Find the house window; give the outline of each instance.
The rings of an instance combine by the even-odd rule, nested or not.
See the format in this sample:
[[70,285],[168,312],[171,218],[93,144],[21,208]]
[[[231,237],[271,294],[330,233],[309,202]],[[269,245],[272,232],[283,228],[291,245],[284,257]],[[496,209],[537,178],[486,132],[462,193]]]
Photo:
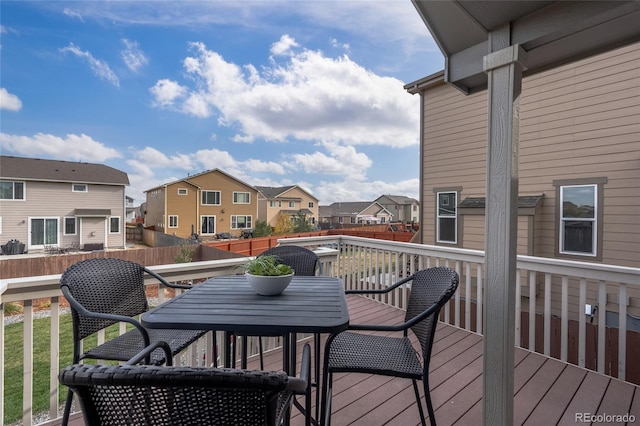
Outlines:
[[281,208],[282,206],[282,202],[280,201],[278,201],[278,207]]
[[88,185],[86,184],[79,184],[75,183],[77,184],[72,184],[72,192],[81,192],[85,193],[88,192]]
[[188,189],[186,188],[179,188],[178,187],[177,194],[183,196],[188,194]]
[[288,204],[289,208],[295,208],[295,201],[289,201]]
[[112,234],[120,233],[120,217],[115,216],[117,217],[110,217],[109,220],[109,233]]
[[4,181],[0,181],[0,199],[5,200],[24,200],[24,182]]
[[44,245],[59,245],[58,236],[58,226],[59,218],[31,218],[29,222],[30,226],[29,233],[30,231],[30,247],[44,247]]
[[354,216],[350,217],[350,223],[356,223],[356,217],[352,217]]
[[275,201],[271,201],[270,200],[269,205],[271,208],[275,208],[276,207],[276,203]]
[[342,224],[343,222],[343,218],[342,216],[338,218],[338,223]]
[[310,208],[313,208],[314,206],[314,202],[310,201],[308,204],[309,209]]
[[221,195],[220,191],[203,191],[202,194],[202,204],[205,205],[220,205],[221,203],[220,201]]
[[77,221],[75,217],[65,217],[64,220],[64,235],[76,235],[77,233]]
[[241,215],[236,216],[232,215],[231,218],[231,228],[234,229],[248,229],[252,228],[252,216],[239,216]]
[[177,228],[178,226],[178,216],[176,215],[169,215],[169,222],[168,227],[171,228]]
[[233,203],[236,204],[249,204],[250,202],[250,194],[247,192],[234,192],[233,195]]
[[587,185],[574,185],[560,186],[560,206],[559,252],[563,254],[585,256],[597,256],[598,225],[598,186],[594,184]]
[[457,244],[457,192],[437,192],[437,242],[450,243]]
[[215,234],[216,229],[215,225],[216,221],[216,216],[202,216],[201,219],[201,234],[204,235],[211,234]]

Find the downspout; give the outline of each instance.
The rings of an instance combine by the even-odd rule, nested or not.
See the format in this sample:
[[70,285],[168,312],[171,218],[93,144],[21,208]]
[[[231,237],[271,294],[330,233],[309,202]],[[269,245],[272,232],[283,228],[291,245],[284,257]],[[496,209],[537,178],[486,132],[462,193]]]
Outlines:
[[424,174],[423,170],[424,160],[424,148],[425,142],[424,127],[425,101],[426,99],[424,90],[419,92],[420,98],[420,126],[419,133],[420,131],[419,158],[419,199],[419,232],[415,242],[423,245],[425,228],[423,225],[424,221],[424,186],[423,178]]

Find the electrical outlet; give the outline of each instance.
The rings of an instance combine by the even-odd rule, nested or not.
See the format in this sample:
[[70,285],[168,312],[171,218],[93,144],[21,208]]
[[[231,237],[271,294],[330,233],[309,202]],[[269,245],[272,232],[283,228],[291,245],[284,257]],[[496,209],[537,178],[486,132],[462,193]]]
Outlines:
[[586,304],[585,307],[585,315],[589,315],[589,316],[593,315],[593,309],[592,305],[588,304]]

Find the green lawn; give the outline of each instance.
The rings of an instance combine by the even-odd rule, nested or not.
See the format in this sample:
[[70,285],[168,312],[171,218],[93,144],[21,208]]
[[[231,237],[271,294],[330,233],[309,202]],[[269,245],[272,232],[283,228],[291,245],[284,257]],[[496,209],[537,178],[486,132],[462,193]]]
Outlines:
[[[5,326],[5,339],[4,344],[5,352],[4,419],[4,424],[14,422],[22,418],[23,374],[23,323],[16,323]],[[33,381],[33,412],[48,411],[50,391],[49,387],[50,375],[50,318],[40,318],[34,320]],[[72,363],[73,344],[71,315],[61,315],[60,322],[60,369]],[[116,324],[107,329],[107,339],[119,334],[119,326]],[[97,339],[96,335],[85,340],[84,345],[85,350],[96,345]],[[60,390],[60,400],[63,405],[66,398],[66,387]]]

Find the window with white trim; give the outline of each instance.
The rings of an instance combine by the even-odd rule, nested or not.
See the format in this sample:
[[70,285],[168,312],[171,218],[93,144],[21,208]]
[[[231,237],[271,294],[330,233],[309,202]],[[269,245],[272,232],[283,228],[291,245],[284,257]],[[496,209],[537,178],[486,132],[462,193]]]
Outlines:
[[248,215],[232,215],[231,218],[231,228],[234,229],[248,229],[252,228],[252,216]]
[[24,182],[10,181],[0,181],[0,200],[25,200],[24,187]]
[[64,227],[63,234],[66,235],[76,235],[77,233],[77,221],[76,217],[64,217]]
[[88,192],[88,185],[86,184],[81,184],[75,183],[73,184],[72,185],[72,192],[80,192],[84,193]]
[[250,193],[248,192],[233,192],[233,203],[236,204],[249,204],[250,202]]
[[289,201],[288,204],[289,208],[295,208],[295,201]]
[[111,234],[115,234],[120,233],[120,217],[116,216],[113,216],[109,218],[109,233]]
[[178,215],[169,215],[168,217],[169,221],[168,226],[170,228],[177,228],[178,226]]
[[436,194],[437,204],[436,220],[437,226],[437,242],[457,244],[457,192],[439,192]]
[[181,196],[187,195],[188,193],[188,189],[186,188],[178,188],[177,190],[177,194]]
[[30,235],[29,246],[32,248],[42,248],[46,245],[53,245],[57,246],[59,243],[59,231],[58,233],[59,218],[45,217],[33,217],[29,219],[29,231]]
[[313,208],[314,206],[314,202],[310,201],[308,204],[309,209],[310,208]]
[[202,191],[202,199],[201,203],[204,205],[220,205],[221,203],[221,192],[219,191]]
[[208,235],[215,234],[216,232],[216,216],[201,216],[201,235]]
[[598,218],[598,185],[591,184],[589,185],[569,185],[560,187],[560,217],[559,250],[561,254],[596,256],[597,252]]
[[275,208],[276,206],[276,201],[273,201],[273,200],[269,202],[269,206],[272,208]]

